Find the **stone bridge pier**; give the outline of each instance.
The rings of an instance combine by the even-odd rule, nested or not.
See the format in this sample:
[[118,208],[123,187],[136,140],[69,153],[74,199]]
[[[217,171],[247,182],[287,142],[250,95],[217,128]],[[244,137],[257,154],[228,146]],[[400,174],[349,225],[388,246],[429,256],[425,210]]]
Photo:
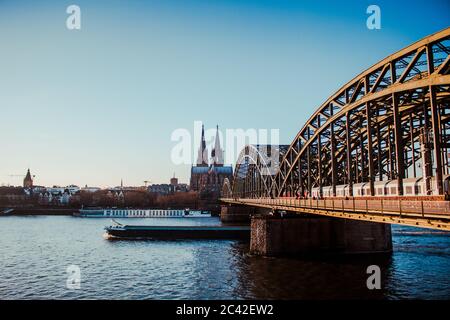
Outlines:
[[392,246],[391,225],[387,224],[346,219],[294,214],[283,216],[262,214],[253,216],[251,220],[251,233],[250,250],[252,254],[267,256],[283,256],[322,253],[351,254],[392,253]]
[[268,214],[272,209],[261,208],[242,205],[229,204],[225,204],[221,206],[221,212],[220,217],[222,222],[227,223],[250,223],[251,219],[251,216],[259,214]]

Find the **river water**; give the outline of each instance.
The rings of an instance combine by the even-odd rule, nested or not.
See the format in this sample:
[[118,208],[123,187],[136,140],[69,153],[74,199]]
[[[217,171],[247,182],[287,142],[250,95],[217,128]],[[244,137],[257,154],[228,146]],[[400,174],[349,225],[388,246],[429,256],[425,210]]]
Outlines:
[[[64,216],[33,216],[17,217],[0,217],[0,298],[5,299],[348,299],[450,299],[450,233],[405,227],[392,226],[394,253],[388,259],[375,256],[353,257],[320,257],[296,259],[267,258],[251,256],[248,252],[249,244],[236,241],[213,240],[205,241],[112,241],[103,239],[103,227],[111,223],[108,219],[79,218]],[[144,219],[119,219],[122,223],[133,224],[178,225],[220,225],[219,218],[148,218]],[[368,290],[366,284],[367,276],[366,267],[374,264],[380,266],[382,283],[381,290]],[[80,289],[68,289],[67,266],[76,265],[80,272]]]

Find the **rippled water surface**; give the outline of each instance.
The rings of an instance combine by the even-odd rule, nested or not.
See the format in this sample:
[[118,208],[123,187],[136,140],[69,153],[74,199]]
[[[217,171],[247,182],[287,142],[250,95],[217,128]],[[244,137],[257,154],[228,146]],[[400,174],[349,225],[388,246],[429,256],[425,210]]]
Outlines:
[[[450,234],[421,229],[393,226],[394,254],[390,257],[321,257],[296,259],[265,258],[249,256],[248,251],[249,244],[236,241],[108,241],[102,237],[103,227],[110,224],[110,220],[67,217],[30,216],[26,217],[0,217],[0,298],[7,299],[224,299],[340,299],[345,298],[366,299],[370,298],[385,299],[413,298],[426,299],[450,299]],[[123,219],[119,221],[130,224],[179,225],[205,224],[212,225],[221,224],[217,218],[200,218],[196,219],[178,218],[155,219]],[[372,264],[380,265],[382,272],[382,290],[368,290],[366,286],[366,267]],[[78,265],[81,271],[81,287],[78,291],[66,289],[67,274],[65,269],[70,265]]]

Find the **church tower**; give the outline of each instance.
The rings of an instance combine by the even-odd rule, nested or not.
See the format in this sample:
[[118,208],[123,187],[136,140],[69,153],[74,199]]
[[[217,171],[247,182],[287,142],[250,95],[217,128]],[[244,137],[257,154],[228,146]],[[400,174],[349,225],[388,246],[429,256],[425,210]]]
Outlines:
[[221,150],[219,133],[218,124],[216,127],[216,131],[215,144],[213,149],[212,150],[211,155],[212,159],[211,163],[215,166],[223,166],[224,162],[223,152],[222,148]]
[[[217,124],[215,141],[210,154],[207,151],[204,132],[204,126],[202,126],[202,131],[201,144],[198,151],[197,164],[191,167],[190,190],[200,192],[201,196],[209,199],[216,200],[220,197],[220,193],[225,179],[232,180],[233,178],[233,170],[231,165],[224,165],[224,151],[221,147],[219,131],[218,125]],[[209,155],[212,158],[208,159]]]
[[33,185],[33,181],[30,173],[30,169],[28,167],[27,173],[23,181],[23,187],[26,188],[31,188]]
[[200,145],[198,152],[197,160],[196,165],[199,166],[208,166],[208,151],[206,147],[206,144],[204,130],[204,125],[202,125],[202,133]]

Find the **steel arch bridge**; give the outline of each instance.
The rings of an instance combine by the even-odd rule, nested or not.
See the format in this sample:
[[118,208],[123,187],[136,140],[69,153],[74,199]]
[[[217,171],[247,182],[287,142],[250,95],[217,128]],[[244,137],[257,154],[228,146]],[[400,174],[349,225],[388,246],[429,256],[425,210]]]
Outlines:
[[[425,38],[385,58],[349,81],[320,105],[304,125],[289,146],[280,146],[280,162],[276,171],[269,174],[264,169],[265,163],[260,146],[246,146],[237,160],[233,183],[227,181],[223,190],[223,199],[252,199],[252,205],[257,206],[263,202],[254,199],[277,199],[293,197],[323,199],[324,193],[331,199],[342,197],[377,196],[380,184],[390,182],[389,191],[399,199],[406,195],[405,189],[411,191],[410,180],[422,182],[418,193],[413,185],[413,194],[443,199],[444,193],[448,192],[448,178],[450,174],[450,27]],[[444,210],[450,219],[450,207]]]
[[[330,188],[330,195],[336,196],[336,185],[347,185],[349,194],[353,195],[353,185],[366,182],[369,188],[368,194],[375,195],[374,181],[397,180],[397,195],[404,195],[403,181],[407,178],[426,177],[426,194],[443,194],[443,178],[450,173],[448,151],[450,144],[450,27],[442,31],[429,36],[389,56],[355,77],[326,100],[313,114],[299,132],[289,147],[281,152],[282,156],[278,171],[272,176],[259,175],[262,157],[256,152],[261,146],[247,146],[242,152],[237,162],[233,186],[230,191],[235,196],[252,198],[271,195],[274,189],[277,197],[309,194],[315,187],[322,196],[324,187]],[[254,166],[248,166],[253,160]]]

